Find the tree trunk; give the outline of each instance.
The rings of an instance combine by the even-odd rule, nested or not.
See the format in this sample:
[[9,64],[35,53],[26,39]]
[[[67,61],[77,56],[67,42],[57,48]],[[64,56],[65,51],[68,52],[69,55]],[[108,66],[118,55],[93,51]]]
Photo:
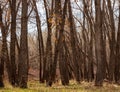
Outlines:
[[[0,87],[4,87],[3,79],[4,69],[4,63],[1,59],[2,56],[0,56]],[[2,20],[2,13],[1,4],[0,6],[0,28],[3,29]]]
[[110,47],[110,56],[109,60],[110,58],[109,63],[109,80],[112,81],[114,80],[114,76],[115,66],[115,51],[116,47],[115,34],[115,27],[114,16],[111,4],[111,0],[107,0],[109,13],[110,19],[110,26],[111,34]]
[[77,52],[78,48],[77,50],[78,43],[77,45],[77,39],[76,41],[77,37],[75,30],[76,31],[75,29],[74,31],[74,25],[73,21],[74,23],[72,13],[71,2],[72,1],[68,0],[69,1],[68,5],[69,13],[69,20],[71,29],[70,27],[70,29],[71,43],[72,51],[73,61],[73,65],[74,69],[73,67],[74,71],[73,69],[75,77],[77,82],[79,83],[80,81],[80,77],[81,71],[80,73],[81,69],[80,71],[79,60],[78,56],[79,58],[79,53]]
[[35,0],[33,0],[34,8],[34,9],[36,16],[36,21],[38,33],[38,37],[39,49],[39,53],[40,67],[39,76],[39,80],[42,84],[44,82],[43,73],[44,73],[43,70],[43,66],[44,54],[44,50],[43,39],[41,27],[41,22],[38,11]]
[[46,13],[47,24],[48,34],[46,46],[46,48],[44,60],[43,73],[43,78],[46,80],[47,86],[52,85],[48,83],[49,79],[51,73],[50,70],[52,66],[53,59],[52,56],[53,58],[52,53],[52,45],[51,38],[52,34],[51,36],[52,32],[52,28],[51,30],[52,23],[50,22],[53,22],[48,20],[52,20],[53,16],[53,12],[52,8],[49,14],[47,7],[47,3],[46,0],[44,0],[44,5]]
[[115,82],[119,84],[120,84],[120,0],[119,3],[119,16],[118,29],[117,38],[116,51],[116,57],[115,70]]
[[[4,25],[2,21],[2,11],[0,6],[0,26],[1,26],[1,33],[2,33],[2,50],[1,50],[1,64],[2,66],[0,71],[1,71],[1,74],[3,74],[4,73],[4,64],[6,64],[7,72],[8,73],[8,79],[9,79],[9,82],[11,80],[11,63],[9,62],[9,56],[8,56],[8,47],[7,47],[7,28]],[[1,84],[2,84],[2,80],[1,80]],[[3,76],[3,75],[0,75]],[[1,79],[2,79],[2,78]]]
[[16,56],[15,52],[15,48],[16,34],[16,0],[12,0],[11,9],[11,36],[10,49],[10,54],[11,68],[11,76],[12,80],[11,78],[11,84],[14,86],[16,82],[17,78],[16,77],[16,65],[15,60],[16,62],[15,56]]
[[22,0],[22,12],[21,25],[21,29],[20,44],[20,49],[19,58],[18,71],[19,85],[21,88],[26,88],[27,87],[28,75],[28,70],[29,66],[28,61],[28,48],[27,33],[27,27],[28,15],[27,17],[28,5],[27,0]]
[[64,38],[62,45],[60,49],[59,56],[59,66],[61,79],[63,85],[68,85],[69,83],[69,75],[68,72],[69,74],[68,69],[67,61],[68,63],[67,58],[67,53],[64,47],[65,46],[64,42],[65,43],[64,39],[65,40]]
[[93,33],[91,32],[90,45],[88,53],[89,55],[90,60],[89,58],[88,65],[88,81],[91,81],[92,82],[94,78],[94,74],[93,70],[94,72],[93,63],[93,59],[91,59],[92,56],[93,58]]
[[104,69],[103,71],[104,67],[103,64],[104,64],[102,60],[103,56],[102,58],[102,48],[101,43],[102,45],[102,39],[101,41],[102,37],[102,24],[101,17],[102,19],[101,15],[102,11],[101,13],[101,5],[100,7],[101,1],[99,0],[95,0],[95,5],[96,13],[96,17],[95,30],[96,30],[95,39],[96,53],[97,66],[96,77],[95,82],[95,86],[102,86],[103,80],[103,75]]

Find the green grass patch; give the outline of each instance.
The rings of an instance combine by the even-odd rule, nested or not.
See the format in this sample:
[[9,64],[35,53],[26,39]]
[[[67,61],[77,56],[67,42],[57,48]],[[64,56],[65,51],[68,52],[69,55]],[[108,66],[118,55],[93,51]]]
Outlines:
[[0,92],[120,92],[120,86],[114,84],[104,83],[104,86],[102,87],[96,87],[95,88],[94,83],[81,82],[81,84],[76,84],[75,82],[71,81],[69,86],[62,86],[61,83],[57,83],[55,84],[51,87],[46,87],[46,86],[45,84],[41,84],[37,81],[30,81],[28,84],[28,88],[26,89],[22,89],[17,87],[13,87],[7,83],[5,83],[5,88],[0,88]]

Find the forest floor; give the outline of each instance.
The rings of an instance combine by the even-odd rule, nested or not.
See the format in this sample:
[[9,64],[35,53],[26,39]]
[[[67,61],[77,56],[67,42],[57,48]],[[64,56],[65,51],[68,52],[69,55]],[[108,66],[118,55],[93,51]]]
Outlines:
[[77,84],[73,81],[71,81],[69,86],[62,86],[61,83],[57,83],[55,84],[51,87],[46,87],[46,86],[45,84],[41,84],[37,81],[33,80],[35,81],[29,81],[28,86],[28,88],[26,89],[17,88],[17,87],[15,88],[10,85],[7,83],[5,83],[5,88],[0,88],[0,92],[120,92],[120,86],[119,86],[115,84],[104,83],[103,87],[95,87],[93,82],[89,83],[85,82],[81,82],[81,84]]

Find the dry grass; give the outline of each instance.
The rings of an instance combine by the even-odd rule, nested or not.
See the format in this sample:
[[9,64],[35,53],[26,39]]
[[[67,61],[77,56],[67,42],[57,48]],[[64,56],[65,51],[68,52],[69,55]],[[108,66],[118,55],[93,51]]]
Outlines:
[[0,92],[120,92],[120,86],[113,84],[104,83],[104,86],[102,87],[96,87],[95,88],[94,83],[81,82],[81,84],[77,84],[73,81],[71,81],[69,86],[63,86],[59,83],[53,85],[53,87],[46,87],[45,84],[39,84],[39,82],[37,81],[31,81],[28,83],[28,87],[27,89],[15,88],[14,88],[10,85],[8,83],[4,83],[6,84],[5,87],[6,88],[0,88]]

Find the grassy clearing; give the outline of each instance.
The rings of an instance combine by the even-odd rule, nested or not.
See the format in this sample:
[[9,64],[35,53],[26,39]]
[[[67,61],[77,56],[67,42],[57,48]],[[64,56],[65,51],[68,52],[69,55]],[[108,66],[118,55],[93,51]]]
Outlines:
[[45,84],[39,84],[39,82],[33,81],[32,81],[28,83],[28,88],[26,89],[14,88],[7,83],[6,82],[5,88],[0,88],[0,92],[120,92],[120,86],[118,86],[114,84],[112,84],[104,83],[104,86],[102,87],[95,87],[93,83],[89,83],[83,82],[81,84],[77,84],[73,82],[71,82],[69,86],[61,86],[60,83],[52,85],[54,86],[52,87],[46,87]]

